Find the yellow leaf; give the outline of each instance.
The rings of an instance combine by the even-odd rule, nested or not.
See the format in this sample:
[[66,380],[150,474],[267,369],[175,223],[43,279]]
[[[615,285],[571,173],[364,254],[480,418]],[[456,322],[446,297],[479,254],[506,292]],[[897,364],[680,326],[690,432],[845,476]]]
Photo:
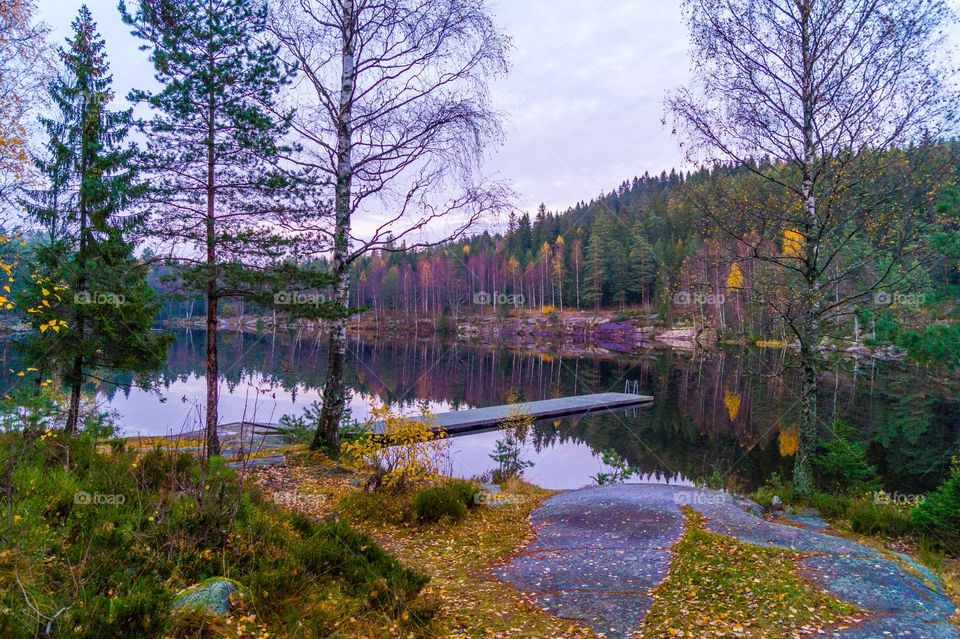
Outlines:
[[792,257],[801,257],[804,242],[804,238],[798,231],[791,229],[785,229],[783,233],[783,251],[785,256]]
[[739,266],[736,263],[732,264],[726,281],[726,285],[728,289],[739,289],[743,287],[744,280],[742,272]]
[[731,422],[736,421],[740,409],[741,401],[741,396],[737,393],[725,390],[724,402]]
[[799,435],[797,425],[786,427],[781,427],[778,438],[778,445],[780,455],[785,457],[795,455],[797,448]]

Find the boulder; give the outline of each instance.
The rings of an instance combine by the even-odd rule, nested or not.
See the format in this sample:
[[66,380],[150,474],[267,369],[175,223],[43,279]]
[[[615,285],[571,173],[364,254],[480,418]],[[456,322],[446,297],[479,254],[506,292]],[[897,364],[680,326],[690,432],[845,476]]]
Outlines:
[[760,505],[749,499],[743,498],[738,498],[734,501],[741,509],[748,513],[758,517],[763,517],[763,509]]
[[692,328],[679,328],[665,331],[662,333],[655,335],[655,339],[669,346],[676,348],[694,349],[697,344],[697,336],[696,329]]
[[173,602],[173,609],[190,608],[201,608],[216,614],[225,615],[230,611],[231,605],[230,596],[239,589],[239,584],[232,580],[221,577],[213,577],[196,586],[193,586],[182,591],[176,596]]

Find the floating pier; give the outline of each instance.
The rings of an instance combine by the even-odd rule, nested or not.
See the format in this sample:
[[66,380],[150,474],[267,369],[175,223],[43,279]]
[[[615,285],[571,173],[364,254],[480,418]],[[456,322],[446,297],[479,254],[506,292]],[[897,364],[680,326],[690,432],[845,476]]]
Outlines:
[[[505,419],[517,414],[529,415],[536,421],[566,416],[605,412],[617,409],[642,407],[653,402],[654,397],[633,392],[607,392],[573,396],[439,413],[432,417],[431,424],[451,435],[463,434],[474,431],[497,428]],[[277,446],[285,440],[279,424],[245,421],[221,424],[217,429],[224,449],[231,452],[238,447],[253,451]],[[204,435],[203,429],[167,437],[171,439],[202,439]],[[376,422],[369,426],[374,434],[383,434],[382,423]],[[624,390],[634,391],[638,388],[634,382],[628,382]]]
[[[436,427],[441,428],[451,435],[477,430],[493,428],[512,415],[519,413],[532,416],[536,420],[639,406],[650,403],[655,399],[651,396],[629,393],[607,392],[535,401],[440,413],[433,416],[432,422]],[[373,432],[382,433],[382,424],[376,423],[372,425]]]

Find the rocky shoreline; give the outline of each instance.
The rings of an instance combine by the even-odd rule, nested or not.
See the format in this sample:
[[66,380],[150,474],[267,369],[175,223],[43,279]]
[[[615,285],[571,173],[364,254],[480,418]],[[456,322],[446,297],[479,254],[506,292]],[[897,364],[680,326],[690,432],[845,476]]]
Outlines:
[[[631,354],[665,348],[687,351],[716,348],[722,344],[797,349],[797,343],[779,340],[756,341],[722,338],[714,328],[684,325],[669,326],[655,314],[639,314],[628,317],[612,312],[566,311],[562,313],[541,314],[531,313],[515,316],[484,314],[430,318],[386,317],[363,313],[348,323],[348,332],[353,336],[397,338],[447,336],[462,342],[496,346],[549,349],[565,353],[590,353]],[[907,352],[894,346],[867,346],[862,338],[823,338],[819,348],[823,354],[832,353],[845,358],[896,361],[905,360]],[[327,325],[322,321],[298,320],[289,322],[268,316],[243,316],[220,319],[220,329],[250,332],[270,331],[274,329],[323,332]],[[169,327],[202,329],[206,326],[202,317],[168,322]]]

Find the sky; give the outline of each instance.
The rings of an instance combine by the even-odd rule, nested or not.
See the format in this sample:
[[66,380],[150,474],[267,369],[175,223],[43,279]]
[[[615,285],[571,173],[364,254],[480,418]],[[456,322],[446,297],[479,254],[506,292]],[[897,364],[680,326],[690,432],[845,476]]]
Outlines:
[[[687,37],[678,2],[667,0],[490,0],[494,20],[513,40],[510,75],[491,84],[494,107],[505,115],[505,135],[502,145],[491,150],[485,172],[509,182],[517,193],[517,208],[532,211],[542,202],[551,210],[560,210],[608,191],[632,176],[684,166],[677,142],[661,124],[665,92],[688,81]],[[134,86],[142,87],[152,79],[152,68],[119,16],[116,0],[86,0],[107,45],[117,96],[123,96]],[[38,0],[39,17],[51,27],[54,41],[62,44],[82,0]]]
[[[504,115],[505,135],[502,145],[491,150],[485,169],[487,174],[508,182],[517,194],[516,207],[531,212],[542,202],[551,210],[560,210],[610,191],[636,175],[691,168],[685,161],[677,141],[663,123],[665,93],[689,83],[688,37],[678,0],[488,0],[496,24],[513,39],[510,74],[490,85],[494,107]],[[150,86],[153,70],[137,41],[120,19],[116,0],[86,0],[106,42],[118,96],[125,96],[130,88]],[[62,43],[83,0],[37,0],[39,17],[52,28],[55,42]],[[948,36],[954,49],[960,42],[960,24]],[[953,9],[960,10],[960,0],[948,0]]]

